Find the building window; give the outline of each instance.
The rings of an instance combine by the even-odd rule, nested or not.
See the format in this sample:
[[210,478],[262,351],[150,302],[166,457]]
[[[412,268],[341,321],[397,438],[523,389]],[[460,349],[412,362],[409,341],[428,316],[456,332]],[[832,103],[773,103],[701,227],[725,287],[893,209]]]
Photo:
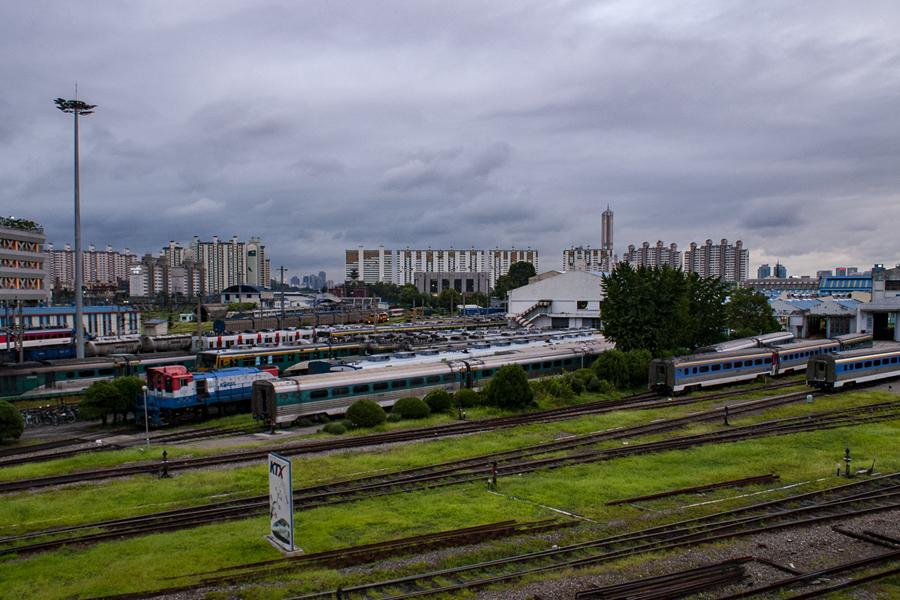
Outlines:
[[586,310],[588,307],[588,301],[577,301],[577,309],[580,310]]

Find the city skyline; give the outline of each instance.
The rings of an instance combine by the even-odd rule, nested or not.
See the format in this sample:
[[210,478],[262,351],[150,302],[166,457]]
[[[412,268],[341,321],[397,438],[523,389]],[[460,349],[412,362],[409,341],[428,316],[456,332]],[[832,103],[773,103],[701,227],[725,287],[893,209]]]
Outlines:
[[342,272],[343,250],[355,247],[534,247],[545,257],[541,269],[560,268],[555,258],[572,246],[602,247],[602,212],[608,205],[615,214],[615,252],[662,238],[685,247],[709,239],[741,240],[750,252],[750,269],[780,262],[793,274],[814,274],[818,269],[900,263],[900,241],[891,229],[900,212],[897,128],[892,99],[900,92],[895,32],[900,22],[900,5],[877,1],[869,12],[839,3],[782,3],[766,7],[747,1],[666,5],[651,2],[467,3],[448,5],[390,2],[388,6],[296,2],[71,4],[51,1],[49,5],[9,3],[0,8],[4,120],[0,125],[4,215],[36,220],[57,248],[72,242],[72,124],[52,105],[55,97],[78,98],[98,107],[80,126],[82,239],[87,245],[156,253],[166,241],[217,236],[264,239],[273,265],[293,273]]

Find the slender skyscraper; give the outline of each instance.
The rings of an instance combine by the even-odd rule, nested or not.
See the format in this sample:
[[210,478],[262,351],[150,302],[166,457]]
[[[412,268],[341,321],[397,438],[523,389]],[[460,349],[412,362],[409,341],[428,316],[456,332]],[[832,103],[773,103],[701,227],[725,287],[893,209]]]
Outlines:
[[608,204],[606,211],[602,212],[602,218],[601,225],[602,229],[601,236],[601,249],[606,252],[607,257],[611,257],[613,253],[613,213],[610,209]]

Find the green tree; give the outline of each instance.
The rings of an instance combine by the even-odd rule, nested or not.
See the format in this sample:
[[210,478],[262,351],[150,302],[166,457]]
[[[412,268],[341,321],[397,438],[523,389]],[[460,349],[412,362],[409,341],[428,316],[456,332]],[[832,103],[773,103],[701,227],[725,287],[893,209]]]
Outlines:
[[450,288],[442,290],[438,297],[438,305],[443,309],[450,312],[461,304],[461,294],[454,289]]
[[619,350],[648,349],[654,356],[669,353],[681,348],[690,348],[720,341],[724,337],[726,285],[717,278],[701,278],[693,273],[686,274],[666,266],[660,268],[638,267],[622,262],[611,273],[603,278],[602,287],[604,298],[601,302],[602,332]]
[[78,415],[80,419],[87,420],[101,420],[101,425],[106,426],[107,416],[111,413],[115,414],[120,398],[120,392],[113,384],[107,381],[99,381],[92,384],[86,389],[78,408]]
[[124,422],[128,412],[134,409],[135,402],[139,402],[143,393],[142,388],[145,384],[140,378],[132,376],[118,377],[112,382],[115,388],[119,391],[120,397],[117,402],[115,408],[114,413],[121,414]]
[[481,403],[481,397],[475,390],[464,388],[458,391],[453,395],[451,400],[453,405],[460,406],[466,408],[476,406]]
[[518,288],[528,284],[528,280],[536,275],[536,271],[532,263],[524,261],[520,261],[512,264],[509,268],[507,273],[509,276],[511,284],[511,289]]
[[741,288],[733,291],[725,307],[727,312],[727,324],[732,333],[733,338],[748,337],[781,331],[782,327],[774,316],[774,312],[765,295],[754,290]]
[[4,401],[0,401],[0,444],[4,438],[18,439],[24,431],[24,420],[22,415],[18,409],[8,402]]
[[401,289],[399,295],[398,303],[409,308],[416,306],[422,306],[424,302],[422,295],[414,285],[410,283],[406,283]]
[[357,427],[373,427],[382,424],[386,421],[387,415],[383,408],[376,403],[369,399],[364,398],[357,401],[346,410],[346,417]]
[[529,404],[534,396],[534,392],[521,365],[517,364],[503,365],[496,370],[495,374],[484,390],[485,403],[490,406],[505,408],[521,408]]
[[487,295],[482,292],[474,292],[466,295],[466,304],[474,304],[478,306],[487,308],[489,305],[489,299]]
[[510,275],[506,274],[498,277],[493,289],[492,288],[491,294],[501,300],[506,300],[508,296],[508,291],[514,288]]

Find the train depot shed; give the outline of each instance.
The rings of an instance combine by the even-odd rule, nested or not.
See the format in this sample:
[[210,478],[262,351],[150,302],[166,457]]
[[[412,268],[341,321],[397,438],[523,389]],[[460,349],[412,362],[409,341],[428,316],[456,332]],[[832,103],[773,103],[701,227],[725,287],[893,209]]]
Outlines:
[[531,278],[532,283],[509,291],[509,312],[506,319],[513,326],[558,329],[587,327],[595,329],[600,329],[600,302],[603,297],[601,286],[603,273],[591,271],[569,271],[546,278]]

